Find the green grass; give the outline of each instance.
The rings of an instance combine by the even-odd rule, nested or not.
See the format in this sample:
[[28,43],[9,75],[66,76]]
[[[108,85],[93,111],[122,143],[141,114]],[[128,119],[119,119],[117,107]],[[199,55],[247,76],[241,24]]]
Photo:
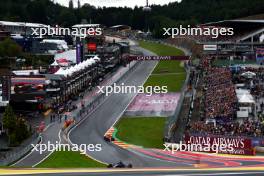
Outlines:
[[140,41],[139,42],[139,46],[146,49],[151,51],[155,53],[160,56],[171,56],[184,55],[184,52],[183,51],[178,49],[174,47],[169,46],[157,43],[152,42]]
[[88,156],[82,155],[78,152],[68,151],[56,151],[48,157],[48,158],[38,165],[36,166],[39,168],[103,168],[107,166],[103,164],[93,160],[93,159],[86,157]]
[[[116,126],[118,130],[117,137],[121,140],[128,143],[141,146],[148,148],[164,148],[163,143],[164,125],[165,127],[166,118],[158,117],[132,117],[130,118],[122,117]],[[145,86],[168,86],[168,92],[179,92],[186,78],[185,70],[181,62],[172,60],[165,60],[159,62],[150,76],[144,85]],[[139,45],[144,48],[153,52],[160,56],[172,56],[183,55],[184,53],[179,49],[161,44],[149,42],[139,41]]]
[[[170,60],[165,60],[163,61],[159,61],[159,62],[148,79],[144,85],[145,86],[167,86],[168,88],[168,92],[178,92],[180,91],[185,79],[186,79],[186,73],[184,68],[180,61]],[[141,41],[139,41],[139,45],[144,48],[153,52],[160,56],[171,56],[184,55],[183,51],[173,47],[157,43]]]
[[178,92],[180,91],[183,84],[185,80],[186,75],[184,74],[180,74],[176,75],[172,74],[173,75],[165,75],[167,76],[161,75],[151,75],[148,79],[146,83],[144,84],[145,88],[147,86],[167,86],[168,88],[168,92]]
[[121,140],[131,144],[142,146],[148,148],[164,148],[163,143],[163,137],[164,129],[166,118],[162,117],[136,117],[128,118],[122,117],[121,119],[116,126],[118,130],[117,137]]
[[185,68],[184,70],[183,64],[180,63],[182,62],[171,60],[166,60],[162,61],[159,61],[158,65],[155,68],[152,73],[152,74],[173,73],[185,73]]

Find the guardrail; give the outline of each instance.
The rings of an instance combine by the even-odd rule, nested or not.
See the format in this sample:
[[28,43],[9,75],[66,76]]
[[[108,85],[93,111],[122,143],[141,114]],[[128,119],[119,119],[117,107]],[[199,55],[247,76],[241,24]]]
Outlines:
[[13,163],[14,163],[31,151],[32,147],[33,148],[31,144],[33,144],[35,145],[39,143],[41,139],[40,135],[36,133],[34,134],[33,134],[31,138],[27,140],[23,143],[22,143],[20,147],[18,147],[15,149],[11,151],[4,154],[3,158],[0,158],[0,166],[7,166]]
[[177,121],[179,117],[180,112],[182,108],[183,104],[187,89],[188,84],[190,77],[190,71],[188,67],[185,69],[187,74],[186,73],[186,78],[184,83],[181,89],[181,94],[179,99],[178,102],[176,109],[173,115],[168,117],[168,118],[165,125],[164,134],[165,139],[171,139],[172,137],[172,129],[173,127]]

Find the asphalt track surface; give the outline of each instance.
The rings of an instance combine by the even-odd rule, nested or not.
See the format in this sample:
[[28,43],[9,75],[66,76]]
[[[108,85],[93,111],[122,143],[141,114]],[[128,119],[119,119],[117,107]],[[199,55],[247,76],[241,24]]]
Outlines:
[[[121,148],[109,142],[106,142],[103,138],[108,129],[112,127],[119,119],[130,103],[136,95],[136,93],[129,93],[125,94],[112,94],[91,114],[78,126],[71,131],[69,135],[69,138],[72,143],[80,145],[83,144],[102,144],[102,150],[97,152],[93,151],[87,151],[88,155],[95,159],[105,163],[115,163],[121,161],[127,164],[131,163],[135,167],[144,167],[171,166],[175,166],[175,163],[170,162],[151,157],[146,156],[132,151]],[[158,61],[141,61],[142,63],[123,81],[124,85],[129,86],[138,86],[143,85],[146,80],[156,65]],[[145,55],[152,55],[154,54],[142,49]],[[178,166],[187,166],[180,163],[179,162]]]
[[264,169],[252,169],[249,171],[243,169],[239,170],[240,169],[232,170],[226,170],[222,169],[216,170],[184,170],[186,169],[178,170],[164,170],[166,169],[160,170],[115,170],[91,170],[83,169],[75,170],[71,169],[61,170],[21,170],[11,170],[14,172],[11,172],[7,170],[2,170],[2,172],[0,168],[0,175],[30,175],[47,176],[45,175],[52,176],[83,176],[87,175],[98,176],[150,176],[148,175],[155,176],[231,176],[229,175],[236,176],[260,176],[264,175]]
[[[19,167],[33,167],[44,160],[46,158],[51,154],[51,152],[47,150],[40,154],[40,152],[34,150],[30,150],[32,151],[18,161],[13,164],[12,166]],[[48,144],[48,142],[54,144],[52,143],[60,142],[60,134],[61,124],[56,122],[53,123],[49,125],[51,126],[48,126],[46,131],[43,133],[42,134],[41,143],[44,144]]]

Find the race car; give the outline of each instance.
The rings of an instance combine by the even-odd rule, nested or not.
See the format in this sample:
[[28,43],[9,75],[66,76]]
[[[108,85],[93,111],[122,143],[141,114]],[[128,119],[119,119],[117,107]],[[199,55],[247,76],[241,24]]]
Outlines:
[[121,161],[117,162],[119,163],[110,164],[109,163],[108,168],[132,168],[132,164],[129,163],[128,165],[125,164]]

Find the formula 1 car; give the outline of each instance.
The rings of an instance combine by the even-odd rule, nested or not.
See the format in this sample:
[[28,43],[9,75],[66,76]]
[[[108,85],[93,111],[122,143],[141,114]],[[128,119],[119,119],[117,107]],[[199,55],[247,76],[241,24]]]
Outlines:
[[119,163],[110,164],[106,167],[111,168],[132,168],[132,164],[128,164],[128,165],[125,164],[121,161],[117,162]]

